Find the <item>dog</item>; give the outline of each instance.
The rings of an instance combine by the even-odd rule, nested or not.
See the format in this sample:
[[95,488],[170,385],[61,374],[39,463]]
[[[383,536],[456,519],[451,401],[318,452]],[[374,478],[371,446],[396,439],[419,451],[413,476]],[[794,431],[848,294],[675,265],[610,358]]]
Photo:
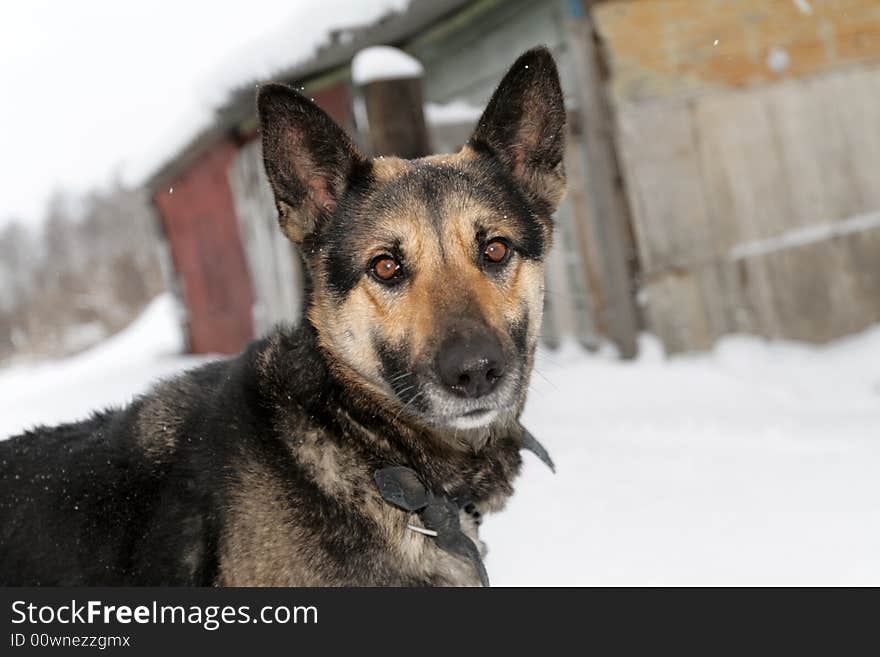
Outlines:
[[280,327],[233,358],[215,361],[163,382],[124,408],[97,412],[87,420],[51,428],[40,427],[0,443],[0,585],[362,586],[476,586],[487,582],[477,548],[480,516],[502,508],[520,467],[523,432],[518,421],[525,399],[542,317],[544,263],[552,240],[552,216],[564,194],[565,108],[555,63],[547,48],[536,48],[521,55],[496,89],[472,135],[458,153],[406,160],[393,157],[367,158],[323,110],[288,86],[273,83],[259,88],[257,102],[265,168],[275,198],[281,231],[300,248],[306,274],[304,316],[296,328]]

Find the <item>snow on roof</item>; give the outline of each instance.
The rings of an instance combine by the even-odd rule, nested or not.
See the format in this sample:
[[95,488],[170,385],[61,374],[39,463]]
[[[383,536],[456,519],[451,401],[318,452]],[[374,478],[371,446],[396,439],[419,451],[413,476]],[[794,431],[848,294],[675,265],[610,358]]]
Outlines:
[[289,18],[260,38],[232,51],[218,62],[210,80],[211,85],[222,95],[240,85],[267,78],[284,70],[294,68],[310,60],[322,49],[347,44],[353,39],[353,33],[375,23],[388,16],[404,12],[409,8],[410,0],[374,0],[354,2],[350,0],[300,0]]
[[348,0],[300,0],[294,7],[292,14],[259,38],[242,44],[220,58],[198,84],[203,103],[197,110],[179,114],[179,121],[145,158],[144,172],[153,170],[153,174],[147,178],[146,186],[152,186],[151,179],[195,143],[205,139],[212,141],[218,129],[221,134],[226,126],[217,126],[218,117],[244,88],[248,89],[249,106],[253,104],[255,82],[284,77],[283,73],[291,71],[317,58],[321,52],[348,43],[356,32],[390,17],[403,15],[410,8],[411,0],[374,0],[355,2]]
[[351,66],[353,83],[360,86],[378,80],[383,80],[422,77],[424,70],[422,64],[415,58],[399,49],[388,46],[372,46],[358,52],[353,59]]
[[180,122],[173,136],[161,140],[157,152],[148,159],[151,164],[162,163],[144,182],[149,189],[160,189],[166,185],[210,144],[253,113],[255,85],[264,81],[299,81],[325,70],[348,63],[357,52],[376,43],[397,43],[466,5],[469,0],[330,0],[305,0],[298,5],[294,20],[288,21],[272,34],[218,62],[215,75],[209,76],[204,90],[216,110],[210,117],[205,110]]

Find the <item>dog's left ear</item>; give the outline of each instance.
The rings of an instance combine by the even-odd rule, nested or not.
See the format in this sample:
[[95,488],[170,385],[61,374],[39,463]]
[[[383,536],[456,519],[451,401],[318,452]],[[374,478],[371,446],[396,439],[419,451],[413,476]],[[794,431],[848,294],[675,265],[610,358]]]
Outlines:
[[336,206],[354,174],[362,166],[368,166],[367,160],[357,150],[345,132],[319,107],[292,88],[281,84],[267,84],[260,89],[257,100],[265,170],[274,194],[282,230],[294,243],[301,243],[334,213]]
[[488,153],[497,158],[510,172],[542,214],[553,214],[565,193],[565,174],[563,161],[566,135],[566,116],[563,96],[555,63],[548,48],[540,47],[528,51],[519,57],[500,83],[482,115],[468,144],[479,153]]

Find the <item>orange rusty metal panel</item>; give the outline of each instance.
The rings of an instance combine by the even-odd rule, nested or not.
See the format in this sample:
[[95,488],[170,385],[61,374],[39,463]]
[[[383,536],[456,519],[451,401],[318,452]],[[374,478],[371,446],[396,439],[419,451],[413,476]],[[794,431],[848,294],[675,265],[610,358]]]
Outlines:
[[880,2],[874,0],[658,0],[618,0],[597,5],[593,10],[595,23],[605,45],[612,72],[612,93],[618,101],[639,101],[651,98],[693,95],[709,90],[739,88],[818,73],[849,64],[880,61]]

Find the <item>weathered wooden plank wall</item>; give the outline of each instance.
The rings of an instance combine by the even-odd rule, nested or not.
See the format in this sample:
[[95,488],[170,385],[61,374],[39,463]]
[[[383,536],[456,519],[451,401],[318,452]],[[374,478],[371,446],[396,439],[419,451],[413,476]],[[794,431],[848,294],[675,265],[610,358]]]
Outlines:
[[788,81],[775,86],[740,92],[724,92],[686,101],[652,103],[624,108],[618,113],[620,143],[643,269],[642,291],[649,323],[671,351],[706,348],[723,333],[737,331],[821,342],[865,328],[880,319],[880,220],[873,221],[880,209],[880,67],[826,74],[820,78]]
[[621,191],[613,130],[613,115],[600,78],[601,55],[593,39],[594,26],[589,16],[570,16],[567,21],[568,45],[572,55],[569,60],[577,81],[574,87],[579,109],[573,129],[578,138],[572,145],[567,163],[573,175],[570,190],[575,202],[577,220],[574,227],[581,237],[581,251],[593,302],[593,314],[601,333],[611,339],[623,358],[633,358],[637,353],[637,338],[639,325],[630,255],[633,248],[629,230],[630,219],[627,203]]
[[[811,2],[809,13],[799,12],[796,3],[714,2],[715,14],[704,18],[689,4],[689,14],[677,0],[603,4],[597,12],[615,70],[614,89],[618,138],[643,274],[640,291],[648,324],[670,351],[705,349],[724,333],[739,332],[820,342],[851,333],[880,320],[880,65],[880,3],[850,0],[833,13],[828,2]],[[878,51],[841,39],[841,33],[853,39],[854,14],[862,18],[859,35],[874,35]],[[628,42],[626,23],[640,17],[642,11],[655,22],[642,23],[640,42]],[[712,49],[716,39],[733,43],[714,65]],[[783,16],[792,20],[789,30],[775,31]],[[651,42],[651,28],[666,35]],[[637,44],[654,43],[653,55]],[[687,39],[702,39],[698,47]]]

